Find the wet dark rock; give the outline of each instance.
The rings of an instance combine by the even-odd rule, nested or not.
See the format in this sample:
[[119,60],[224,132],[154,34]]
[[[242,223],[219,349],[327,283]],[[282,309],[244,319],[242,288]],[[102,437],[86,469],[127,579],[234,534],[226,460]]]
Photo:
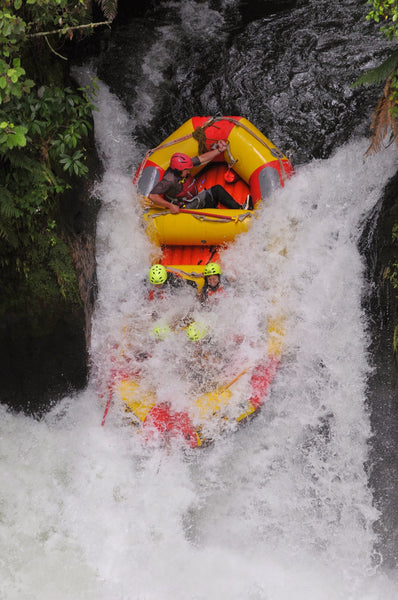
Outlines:
[[375,208],[369,220],[361,241],[361,248],[367,260],[367,271],[368,287],[364,299],[364,304],[370,322],[371,340],[370,353],[374,370],[368,384],[368,398],[373,436],[370,442],[370,458],[368,466],[370,485],[374,489],[375,503],[381,512],[381,518],[377,524],[377,531],[380,537],[378,548],[382,553],[385,565],[395,568],[398,564],[398,514],[396,508],[398,501],[398,492],[396,484],[398,480],[398,378],[397,357],[393,352],[393,344],[394,330],[398,313],[398,291],[391,284],[388,277],[392,264],[396,261],[396,248],[392,240],[392,228],[398,221],[398,173],[387,185],[384,197]]

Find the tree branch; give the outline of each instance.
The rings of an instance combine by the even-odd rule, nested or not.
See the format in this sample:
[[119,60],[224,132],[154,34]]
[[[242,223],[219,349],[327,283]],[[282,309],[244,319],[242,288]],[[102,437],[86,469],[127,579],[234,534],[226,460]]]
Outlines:
[[50,31],[34,33],[32,34],[27,34],[27,38],[40,37],[55,34],[64,34],[69,31],[81,29],[86,28],[93,28],[99,26],[106,25],[110,25],[112,21],[106,21],[102,22],[98,22],[80,25],[71,27],[67,27],[60,29]]
[[56,55],[62,59],[66,61],[68,60],[68,59],[60,54],[56,51],[55,50],[51,45],[46,36],[45,35],[45,40],[51,51]]

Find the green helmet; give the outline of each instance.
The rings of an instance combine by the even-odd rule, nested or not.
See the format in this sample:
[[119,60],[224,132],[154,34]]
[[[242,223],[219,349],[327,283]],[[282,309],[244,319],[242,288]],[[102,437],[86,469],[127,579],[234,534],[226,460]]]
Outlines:
[[153,336],[158,340],[162,341],[166,339],[171,334],[171,330],[169,326],[166,324],[160,324],[156,326],[155,326],[152,331]]
[[204,275],[205,277],[213,275],[221,275],[222,272],[220,266],[216,263],[212,262],[214,263],[209,263],[205,266],[204,271]]
[[149,279],[150,283],[157,285],[160,285],[164,283],[167,279],[167,273],[166,269],[163,265],[159,264],[155,264],[150,268],[149,273]]
[[186,330],[186,334],[189,340],[192,341],[198,341],[204,338],[207,334],[207,330],[201,323],[197,322],[192,322]]

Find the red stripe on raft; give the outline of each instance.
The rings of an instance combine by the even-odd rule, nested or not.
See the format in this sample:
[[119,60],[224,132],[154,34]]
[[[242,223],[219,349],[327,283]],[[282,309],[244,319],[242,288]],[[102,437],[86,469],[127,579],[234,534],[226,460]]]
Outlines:
[[259,174],[263,169],[268,168],[273,168],[278,172],[281,186],[282,188],[284,185],[284,177],[290,178],[294,174],[293,168],[289,161],[285,160],[281,161],[284,171],[284,176],[282,176],[280,162],[277,160],[264,164],[260,165],[252,174],[249,181],[251,193],[255,204],[261,197],[261,192],[259,182]]
[[[175,438],[182,437],[191,448],[199,446],[198,434],[186,412],[175,412],[171,410],[169,403],[160,403],[152,408],[144,422],[143,426],[147,440],[153,437],[158,433],[162,438],[166,437]],[[250,381],[253,391],[250,402],[256,410],[263,404],[264,400],[278,367],[280,359],[272,356],[267,363],[258,366],[252,376]]]
[[160,403],[154,407],[149,413],[143,425],[147,439],[150,439],[157,432],[161,434],[162,438],[168,436],[174,438],[179,437],[183,437],[186,442],[192,447],[198,446],[198,439],[196,431],[191,422],[186,412],[171,412],[169,403]]
[[256,368],[251,378],[250,383],[253,389],[253,393],[249,401],[257,410],[263,403],[266,395],[279,365],[280,359],[276,357],[270,357],[269,361],[266,364],[260,365]]
[[[216,141],[224,139],[228,139],[229,135],[231,131],[235,125],[234,123],[226,120],[219,120],[205,129],[206,141],[206,147],[210,150],[213,143]],[[212,117],[193,117],[192,122],[193,128],[202,127]],[[239,121],[243,118],[238,116],[236,117],[225,117],[227,118],[231,118]]]
[[[159,181],[162,178],[165,171],[160,166],[149,159],[145,162],[145,166],[144,169],[150,167],[155,167],[159,173],[160,179],[159,177]],[[142,174],[143,171],[141,170],[142,164],[142,162],[137,169],[134,175],[133,180],[133,184],[137,184],[138,182],[139,177],[138,176]]]

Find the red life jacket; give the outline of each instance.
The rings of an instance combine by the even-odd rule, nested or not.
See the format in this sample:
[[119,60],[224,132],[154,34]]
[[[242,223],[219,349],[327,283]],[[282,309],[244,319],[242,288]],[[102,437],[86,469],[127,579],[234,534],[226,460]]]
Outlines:
[[220,296],[224,295],[225,291],[221,284],[219,284],[216,288],[212,288],[209,286],[206,291],[209,298],[213,296]]
[[209,303],[210,305],[214,303],[218,303],[218,302],[225,294],[226,293],[224,288],[223,288],[221,284],[220,284],[215,288],[207,287],[204,292],[205,295],[203,299],[205,303]]
[[148,299],[149,301],[158,300],[164,300],[167,296],[167,291],[163,288],[161,289],[153,289],[149,290],[148,295]]
[[177,198],[183,198],[187,200],[190,200],[198,194],[198,191],[196,179],[189,174],[181,181],[183,186],[182,191],[177,194]]

